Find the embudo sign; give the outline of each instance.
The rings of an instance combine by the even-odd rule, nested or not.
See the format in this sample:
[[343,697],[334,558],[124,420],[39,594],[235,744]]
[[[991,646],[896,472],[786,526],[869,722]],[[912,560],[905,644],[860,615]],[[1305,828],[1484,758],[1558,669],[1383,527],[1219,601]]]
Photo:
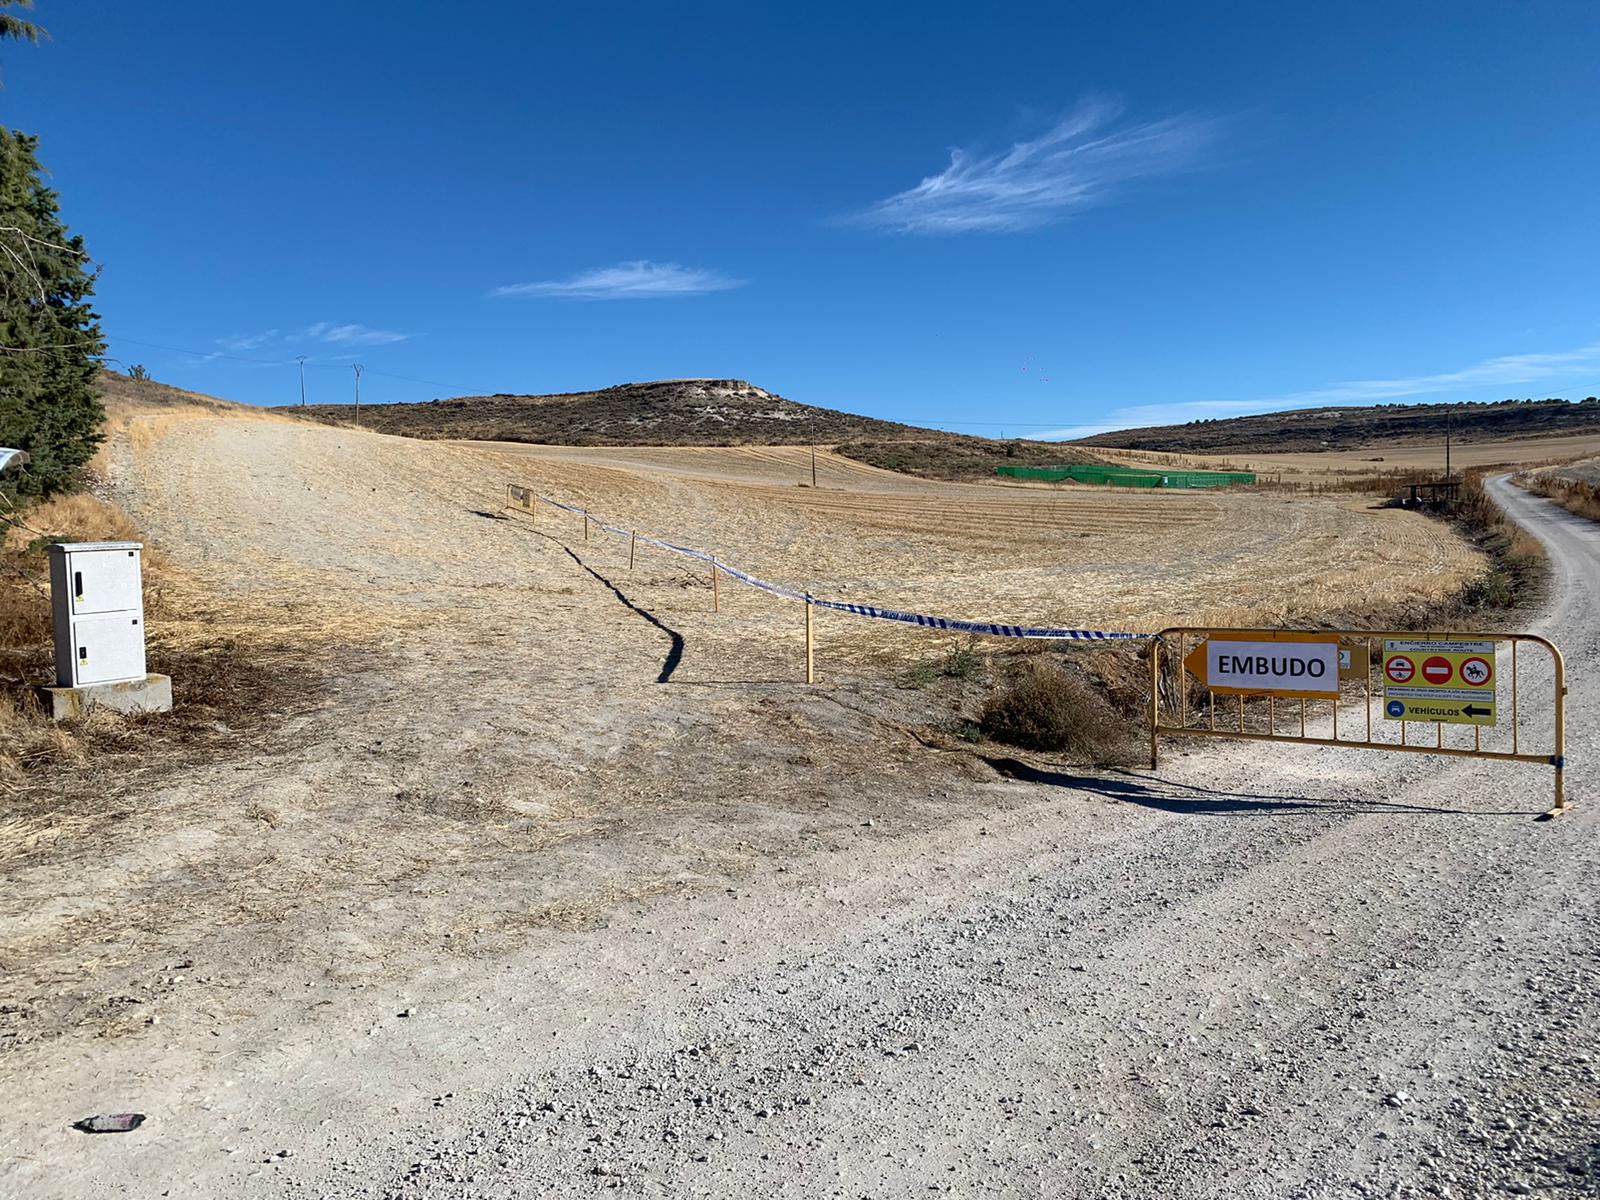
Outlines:
[[1204,645],[1204,671],[1201,679],[1214,691],[1225,694],[1273,695],[1290,698],[1336,698],[1339,694],[1339,647],[1336,639],[1254,641],[1211,638]]

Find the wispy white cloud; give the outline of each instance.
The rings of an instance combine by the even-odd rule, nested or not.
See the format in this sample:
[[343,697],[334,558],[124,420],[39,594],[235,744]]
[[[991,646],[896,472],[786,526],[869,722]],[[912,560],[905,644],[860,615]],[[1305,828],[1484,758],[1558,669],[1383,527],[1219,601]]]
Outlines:
[[1361,405],[1408,397],[1433,395],[1472,388],[1519,385],[1549,379],[1566,379],[1600,367],[1600,342],[1593,342],[1570,350],[1497,356],[1458,370],[1432,374],[1352,381],[1255,400],[1206,400],[1126,407],[1109,412],[1103,421],[1030,435],[1039,440],[1068,439],[1117,430],[1296,409]]
[[237,334],[215,339],[215,343],[225,351],[234,352],[256,350],[272,342],[279,335],[277,328],[253,334]]
[[1014,143],[1009,150],[986,155],[952,149],[947,169],[844,220],[887,233],[934,235],[1019,232],[1062,221],[1083,210],[1107,203],[1119,185],[1138,178],[1169,174],[1193,167],[1221,134],[1221,120],[1187,113],[1149,122],[1116,124],[1120,107],[1104,99],[1089,99],[1036,139]]
[[635,260],[582,272],[565,279],[518,283],[495,288],[490,295],[498,297],[545,297],[569,299],[642,299],[680,297],[730,290],[744,286],[744,281],[728,277],[715,270],[685,267],[679,264]]
[[381,345],[408,341],[412,335],[387,330],[377,329],[354,323],[344,324],[322,321],[309,326],[302,331],[302,336],[308,338],[332,344],[361,345]]

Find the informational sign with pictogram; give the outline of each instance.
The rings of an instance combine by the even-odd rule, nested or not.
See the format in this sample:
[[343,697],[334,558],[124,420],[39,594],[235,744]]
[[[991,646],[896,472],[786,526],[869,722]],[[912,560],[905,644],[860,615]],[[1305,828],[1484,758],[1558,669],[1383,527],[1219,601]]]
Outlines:
[[[1553,817],[1568,810],[1565,787],[1567,671],[1560,649],[1541,635],[1511,632],[1419,634],[1411,631],[1218,629],[1202,627],[1170,627],[1155,635],[1149,650],[1149,764],[1157,767],[1161,738],[1231,739],[1457,757],[1543,765],[1554,769]],[[1483,726],[1496,726],[1503,669],[1507,721],[1485,734]],[[1544,664],[1519,671],[1519,654],[1542,653]],[[1442,728],[1446,723],[1472,726],[1453,734]],[[1435,723],[1435,729],[1418,729],[1405,722]],[[1280,697],[1299,697],[1299,703],[1286,708]],[[1529,676],[1538,684],[1530,703]],[[1196,680],[1207,692],[1197,695]]]
[[1342,681],[1367,681],[1370,676],[1370,648],[1365,642],[1339,646],[1338,653],[1338,666],[1339,676]]
[[1384,644],[1384,714],[1391,719],[1482,725],[1495,725],[1497,712],[1495,689],[1495,642],[1484,640],[1385,639]]

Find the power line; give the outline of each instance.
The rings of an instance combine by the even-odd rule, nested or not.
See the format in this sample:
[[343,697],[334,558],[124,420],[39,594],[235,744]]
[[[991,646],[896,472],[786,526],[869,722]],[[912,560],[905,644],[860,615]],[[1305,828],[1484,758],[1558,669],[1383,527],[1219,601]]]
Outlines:
[[104,340],[122,342],[147,348],[158,349],[174,353],[185,354],[208,359],[219,358],[262,365],[293,365],[293,360],[274,360],[246,357],[219,351],[202,351],[148,342],[119,335],[110,335]]
[[369,368],[364,368],[368,373],[387,378],[439,387],[462,392],[489,395],[500,393],[501,389],[487,388],[400,375],[376,370]]
[[[250,357],[218,351],[206,351],[149,342],[114,334],[105,339],[207,359],[225,359],[259,365],[297,365],[305,358],[304,365],[316,369],[344,370],[344,364],[311,362],[307,356],[285,359],[269,359]],[[407,376],[363,367],[365,371],[373,375],[468,393],[493,394],[500,389],[477,387],[460,383]]]

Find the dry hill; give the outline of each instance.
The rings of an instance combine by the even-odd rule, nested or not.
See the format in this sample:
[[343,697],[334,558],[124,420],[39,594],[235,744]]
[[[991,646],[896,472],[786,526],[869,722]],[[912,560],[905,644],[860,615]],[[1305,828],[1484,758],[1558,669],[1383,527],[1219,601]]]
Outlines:
[[1495,403],[1407,404],[1308,409],[1111,432],[1080,439],[1074,444],[1137,450],[1203,454],[1308,452],[1357,448],[1381,444],[1397,445],[1442,442],[1448,429],[1455,440],[1469,442],[1539,437],[1557,434],[1600,431],[1600,399],[1590,397],[1578,403],[1560,399],[1510,400]]
[[189,407],[220,411],[236,412],[242,407],[236,403],[174,387],[151,380],[137,380],[116,371],[102,370],[95,384],[102,401],[110,405],[124,404],[145,407]]
[[[844,455],[875,466],[928,477],[949,479],[991,477],[996,466],[1096,461],[1092,454],[1080,448],[1018,440],[1005,442],[922,428],[795,402],[740,380],[692,379],[623,384],[595,391],[546,395],[495,394],[406,404],[362,405],[361,425],[382,432],[420,438],[589,446],[694,446],[805,445],[835,446]],[[281,411],[328,423],[347,424],[355,418],[351,405],[288,407]]]
[[[792,401],[740,380],[692,379],[623,384],[594,391],[547,395],[500,394],[451,398],[420,403],[362,405],[361,424],[379,431],[414,437],[575,445],[672,445],[823,444],[861,439],[926,435],[926,430]],[[352,407],[323,405],[292,410],[315,419],[346,424],[354,417]]]

